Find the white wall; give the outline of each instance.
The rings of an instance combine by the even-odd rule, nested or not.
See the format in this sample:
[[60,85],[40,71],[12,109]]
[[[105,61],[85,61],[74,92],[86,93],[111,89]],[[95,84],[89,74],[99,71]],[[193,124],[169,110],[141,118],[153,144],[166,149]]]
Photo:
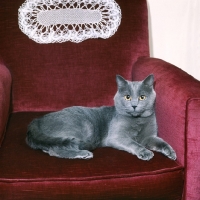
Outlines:
[[200,80],[200,0],[147,0],[148,4],[149,12],[149,23],[151,56],[154,57],[160,58],[175,65],[179,67],[196,78]]

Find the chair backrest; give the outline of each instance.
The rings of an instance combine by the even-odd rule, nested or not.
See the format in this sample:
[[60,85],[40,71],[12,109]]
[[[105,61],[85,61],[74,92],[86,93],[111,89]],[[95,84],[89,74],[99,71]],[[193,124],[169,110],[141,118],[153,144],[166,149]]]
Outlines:
[[115,0],[121,9],[122,16],[121,23],[116,33],[111,37],[107,39],[89,39],[79,43],[66,42],[62,43],[40,44],[30,39],[19,29],[18,20],[18,10],[25,0],[7,0],[0,2],[0,56],[11,72],[13,81],[12,88],[12,106],[13,112],[22,111],[49,111],[61,109],[68,106],[77,105],[90,106],[113,105],[113,97],[116,91],[116,85],[115,78],[116,74],[120,74],[126,78],[131,80],[131,74],[132,66],[139,56],[149,56],[148,31],[148,17],[146,0]]

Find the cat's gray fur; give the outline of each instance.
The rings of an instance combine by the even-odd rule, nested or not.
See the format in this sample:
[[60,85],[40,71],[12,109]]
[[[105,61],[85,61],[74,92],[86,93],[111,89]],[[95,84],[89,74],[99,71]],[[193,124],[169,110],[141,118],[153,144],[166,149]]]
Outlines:
[[154,78],[152,74],[142,81],[136,82],[127,81],[121,76],[117,75],[116,78],[118,90],[114,98],[115,106],[111,107],[85,108],[87,107],[69,107],[57,112],[50,113],[40,118],[33,120],[28,127],[28,129],[26,141],[29,146],[35,149],[40,149],[52,156],[75,159],[75,158],[86,159],[92,158],[94,154],[90,151],[98,147],[112,147],[117,149],[126,151],[134,155],[143,160],[149,160],[155,155],[151,150],[160,152],[174,160],[176,159],[176,154],[172,147],[163,140],[157,136],[157,125],[154,107],[156,94],[153,88]]

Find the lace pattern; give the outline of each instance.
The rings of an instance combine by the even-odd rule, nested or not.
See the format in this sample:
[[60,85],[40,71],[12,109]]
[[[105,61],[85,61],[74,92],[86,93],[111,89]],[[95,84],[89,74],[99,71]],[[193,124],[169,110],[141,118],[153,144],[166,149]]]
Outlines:
[[59,43],[67,41],[78,43],[90,38],[101,38],[105,39],[111,37],[117,30],[121,22],[121,11],[119,5],[113,0],[26,0],[19,9],[18,17],[19,21],[19,26],[22,32],[28,36],[31,39],[38,43]]

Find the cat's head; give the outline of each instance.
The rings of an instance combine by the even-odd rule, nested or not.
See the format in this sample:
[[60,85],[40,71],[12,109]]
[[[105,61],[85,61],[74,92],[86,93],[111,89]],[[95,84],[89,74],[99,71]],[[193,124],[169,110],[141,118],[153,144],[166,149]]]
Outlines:
[[153,87],[154,80],[154,76],[150,75],[147,77],[142,81],[133,81],[133,82],[126,80],[121,76],[117,75],[116,77],[117,87],[118,85],[118,90],[114,98],[115,106],[118,113],[122,115],[136,117],[147,117],[151,115],[154,111],[154,106],[155,102],[156,94]]

